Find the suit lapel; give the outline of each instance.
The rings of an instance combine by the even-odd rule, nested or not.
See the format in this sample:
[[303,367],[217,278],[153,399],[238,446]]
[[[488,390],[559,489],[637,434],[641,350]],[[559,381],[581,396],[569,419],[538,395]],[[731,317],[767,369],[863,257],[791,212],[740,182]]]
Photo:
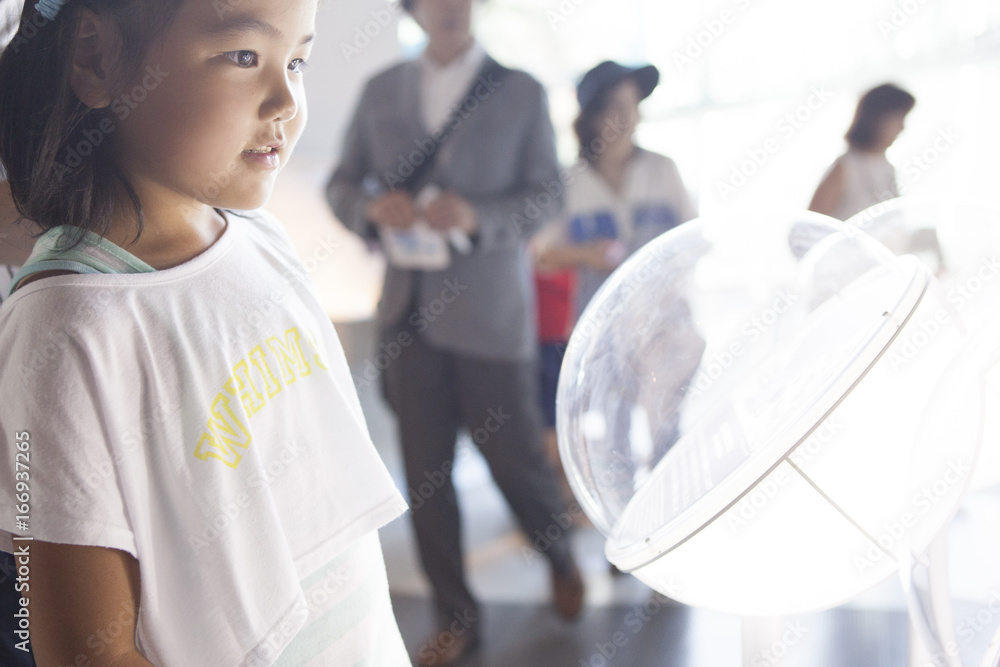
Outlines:
[[401,106],[400,111],[407,133],[415,138],[422,138],[428,136],[428,131],[423,124],[421,110],[421,68],[418,60],[411,60],[406,63],[407,70],[406,75],[403,79],[403,88],[399,93],[398,101]]
[[[453,137],[449,140],[449,144],[458,143],[462,143],[462,137],[471,130],[467,126],[476,124],[478,115],[483,108],[489,104],[489,97],[485,100],[479,100],[479,105],[475,110],[468,113],[467,117],[463,118],[459,126],[455,129]],[[473,90],[478,85],[484,71],[492,71],[499,66],[487,53],[484,58],[472,82],[470,89]],[[463,97],[459,99],[459,104],[464,104],[468,98],[469,90],[463,91]]]
[[[465,113],[460,122],[442,147],[439,158],[434,170],[438,174],[447,171],[452,152],[460,151],[465,141],[467,136],[482,136],[483,132],[477,132],[476,128],[480,122],[479,117],[484,107],[490,103],[488,98],[484,100],[479,100],[479,104],[475,109]],[[464,104],[468,98],[469,91],[475,89],[484,71],[494,71],[499,65],[487,54],[480,65],[468,90],[464,90],[458,104]]]

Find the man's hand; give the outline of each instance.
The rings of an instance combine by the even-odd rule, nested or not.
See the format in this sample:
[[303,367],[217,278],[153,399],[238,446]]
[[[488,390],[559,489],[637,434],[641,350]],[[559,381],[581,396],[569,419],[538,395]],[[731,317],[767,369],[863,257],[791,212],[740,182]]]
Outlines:
[[416,219],[416,207],[410,193],[399,191],[389,193],[371,201],[367,207],[367,217],[379,226],[397,229],[408,229],[413,225]]
[[460,196],[452,192],[445,192],[428,204],[424,211],[424,217],[430,227],[439,230],[457,229],[468,234],[474,233],[478,227],[475,210],[469,202]]

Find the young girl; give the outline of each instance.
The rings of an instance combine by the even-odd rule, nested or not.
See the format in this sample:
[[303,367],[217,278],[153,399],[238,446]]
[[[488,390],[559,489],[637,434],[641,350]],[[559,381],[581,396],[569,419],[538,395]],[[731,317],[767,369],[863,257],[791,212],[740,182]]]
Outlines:
[[376,530],[406,508],[372,446],[339,342],[278,222],[261,213],[233,214],[262,207],[302,131],[306,118],[302,73],[313,38],[316,0],[45,0],[28,2],[15,37],[0,61],[0,155],[20,214],[46,230],[0,311],[0,431],[4,446],[0,474],[0,530],[20,566],[31,642],[38,665],[134,666],[409,665],[392,614]]

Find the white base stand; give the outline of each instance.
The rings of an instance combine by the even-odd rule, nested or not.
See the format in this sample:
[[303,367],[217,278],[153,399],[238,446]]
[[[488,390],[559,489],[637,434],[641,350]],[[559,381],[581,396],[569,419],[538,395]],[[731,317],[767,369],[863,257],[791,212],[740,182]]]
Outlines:
[[797,642],[801,634],[786,618],[780,617],[742,617],[742,663],[744,667],[759,667],[763,665],[770,667],[780,667],[785,663],[784,659],[792,645]]

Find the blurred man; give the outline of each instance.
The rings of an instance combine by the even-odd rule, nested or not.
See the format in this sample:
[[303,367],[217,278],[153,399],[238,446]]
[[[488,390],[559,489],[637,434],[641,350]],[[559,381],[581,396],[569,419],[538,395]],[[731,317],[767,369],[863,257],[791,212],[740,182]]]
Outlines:
[[428,45],[420,58],[393,66],[368,82],[347,133],[341,161],[328,184],[327,197],[338,218],[360,235],[382,242],[389,260],[379,315],[381,343],[399,355],[386,367],[382,380],[387,400],[397,416],[421,561],[434,590],[438,629],[418,652],[419,665],[451,665],[473,650],[479,642],[478,607],[466,583],[462,560],[459,510],[451,474],[458,428],[465,427],[482,452],[496,481],[532,542],[548,544],[556,609],[565,617],[575,617],[582,607],[583,583],[570,551],[563,506],[553,472],[542,452],[535,363],[536,347],[529,260],[524,248],[529,235],[560,209],[562,191],[546,97],[540,84],[525,73],[503,68],[485,53],[471,32],[472,0],[404,0],[404,5],[428,36]]

